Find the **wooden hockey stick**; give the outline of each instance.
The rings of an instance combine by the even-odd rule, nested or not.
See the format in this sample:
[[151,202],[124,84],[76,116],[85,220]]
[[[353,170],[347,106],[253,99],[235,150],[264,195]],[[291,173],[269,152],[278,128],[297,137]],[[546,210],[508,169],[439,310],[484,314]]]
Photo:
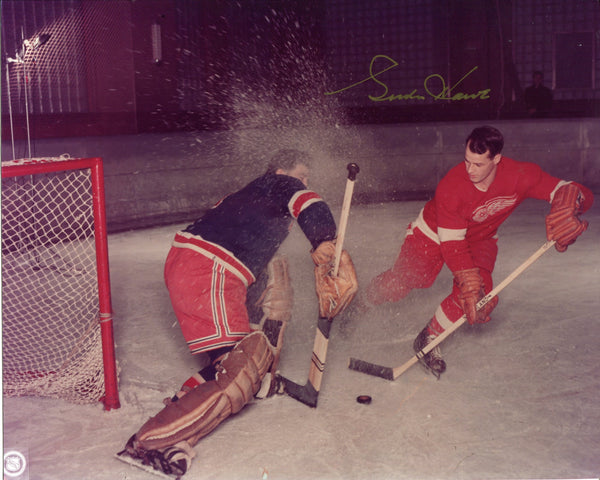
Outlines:
[[[464,315],[454,323],[434,340],[401,366],[395,367],[387,367],[378,365],[354,358],[349,359],[349,368],[363,373],[380,377],[389,380],[395,380],[424,356],[444,340],[466,322],[466,315]],[[548,241],[499,284],[477,303],[477,309],[480,309],[498,294],[532,264],[543,254],[555,244],[555,241]]]
[[[299,385],[284,377],[280,376],[278,378],[281,393],[285,393],[311,407],[316,408],[324,370],[331,326],[333,319],[319,316],[309,370],[307,384]],[[337,276],[347,224],[354,185],[359,169],[358,165],[354,163],[347,164],[348,174],[336,244],[333,276]]]

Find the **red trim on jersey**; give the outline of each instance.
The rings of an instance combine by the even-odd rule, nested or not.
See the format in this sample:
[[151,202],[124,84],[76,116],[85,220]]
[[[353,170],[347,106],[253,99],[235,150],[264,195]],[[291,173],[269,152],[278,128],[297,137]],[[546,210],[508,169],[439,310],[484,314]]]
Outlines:
[[249,287],[255,280],[253,273],[247,267],[228,251],[218,245],[203,239],[199,236],[186,232],[177,232],[172,246],[180,248],[190,248],[208,257],[214,256],[224,263],[225,267],[240,278]]
[[297,218],[303,210],[313,203],[318,201],[322,201],[322,198],[316,193],[312,191],[308,190],[304,190],[296,193],[292,198],[290,202],[290,211],[293,217]]

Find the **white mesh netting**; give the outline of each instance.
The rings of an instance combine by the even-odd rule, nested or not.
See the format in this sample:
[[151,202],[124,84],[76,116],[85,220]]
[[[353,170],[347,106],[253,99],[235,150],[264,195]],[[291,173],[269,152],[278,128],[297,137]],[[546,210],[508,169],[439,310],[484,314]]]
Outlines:
[[75,403],[91,403],[100,400],[104,393],[104,375],[99,314],[99,301],[94,230],[94,216],[90,169],[82,169],[7,178],[2,178],[2,291],[3,345],[3,393],[7,396],[30,395],[59,398]]

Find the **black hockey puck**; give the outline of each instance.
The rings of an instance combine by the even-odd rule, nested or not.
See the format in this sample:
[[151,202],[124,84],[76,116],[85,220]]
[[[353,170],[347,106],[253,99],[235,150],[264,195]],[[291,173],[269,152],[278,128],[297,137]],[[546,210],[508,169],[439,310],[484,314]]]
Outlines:
[[372,400],[372,397],[368,395],[359,395],[356,399],[357,402],[363,404],[370,404]]

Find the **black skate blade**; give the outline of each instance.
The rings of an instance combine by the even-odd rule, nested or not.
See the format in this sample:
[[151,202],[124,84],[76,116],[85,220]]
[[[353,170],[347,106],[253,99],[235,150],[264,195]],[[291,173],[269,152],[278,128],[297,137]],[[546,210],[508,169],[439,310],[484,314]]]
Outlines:
[[145,464],[139,459],[132,457],[128,454],[123,451],[114,455],[117,459],[131,466],[136,467],[147,472],[164,479],[173,480],[181,480],[182,476],[174,474],[172,475],[167,474],[159,470],[153,468],[152,465]]
[[425,355],[422,350],[421,350],[416,353],[415,357],[419,360],[418,361],[424,368],[427,371],[437,378],[439,381],[442,373],[446,370],[445,364],[442,369],[441,367],[436,361],[436,365],[438,365],[438,368],[433,368],[433,366],[429,364],[425,361]]
[[350,358],[348,365],[349,369],[353,370],[370,375],[379,377],[383,378],[387,380],[395,380],[394,372],[394,368],[382,366],[371,363],[355,358]]
[[440,380],[442,372],[436,370],[429,365],[423,360],[419,358],[419,363],[424,369],[426,371],[434,376],[438,380]]

